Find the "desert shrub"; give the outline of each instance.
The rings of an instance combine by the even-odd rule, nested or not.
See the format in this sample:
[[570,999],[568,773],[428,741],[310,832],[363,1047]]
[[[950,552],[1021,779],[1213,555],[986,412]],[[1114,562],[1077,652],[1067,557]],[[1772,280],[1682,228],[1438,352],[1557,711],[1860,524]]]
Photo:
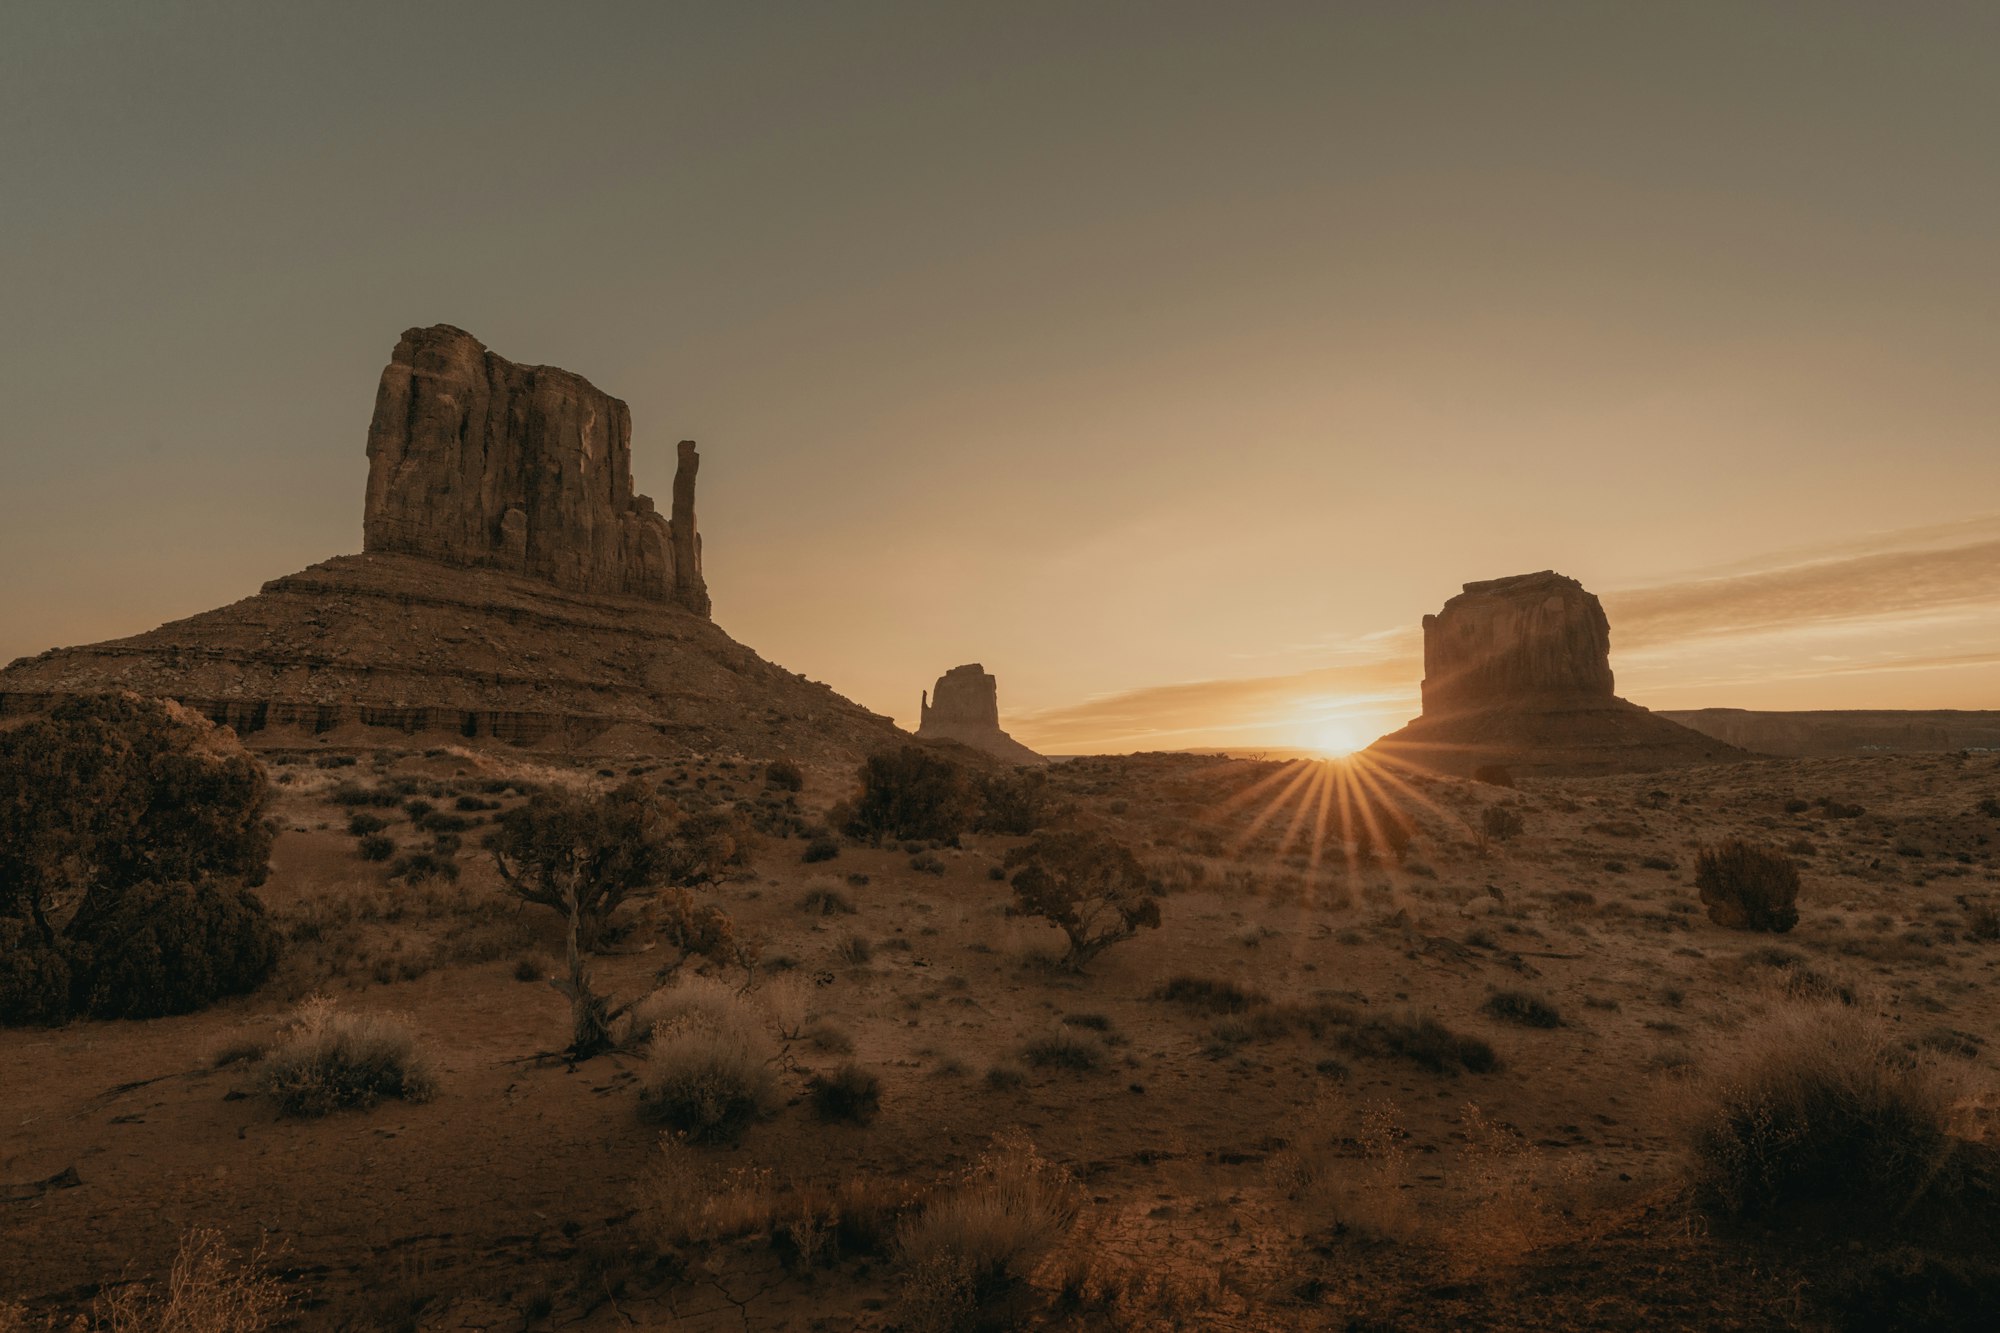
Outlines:
[[2000,940],[2000,908],[1991,902],[1975,904],[1968,909],[1966,915],[1966,932],[1974,939],[1988,942]]
[[717,978],[683,973],[625,1008],[619,1045],[630,1048],[646,1044],[658,1027],[694,1014],[718,1026],[754,1028],[760,1019],[744,994]]
[[978,781],[980,812],[973,826],[978,832],[1011,835],[1029,835],[1049,821],[1051,810],[1048,775],[1043,769],[1022,767],[1011,771],[982,775]]
[[1891,1039],[1885,1026],[1841,1008],[1810,1003],[1783,1007],[1732,1049],[1698,1086],[1688,1124],[1696,1195],[1708,1209],[1729,1217],[1763,1218],[1802,1205],[1830,1205],[1897,1218],[1924,1195],[1951,1190],[1955,1174],[1946,1168],[1956,1149],[1947,1131],[1954,1087],[1935,1064],[1912,1057]]
[[652,1032],[647,1064],[642,1074],[639,1105],[642,1119],[674,1129],[696,1142],[729,1141],[776,1106],[776,1082],[769,1062],[777,1055],[771,1039],[746,1006],[741,1010],[690,1009],[657,1025]]
[[838,858],[840,852],[840,843],[833,837],[826,834],[818,834],[811,838],[801,856],[801,861],[808,864],[814,864]]
[[76,1011],[103,1018],[146,1018],[192,1012],[223,996],[248,993],[271,974],[281,945],[260,900],[246,890],[209,884],[136,885],[103,915],[78,922],[73,963],[72,1001]]
[[456,797],[453,803],[454,809],[460,812],[475,812],[490,811],[500,809],[502,802],[468,794],[461,794]]
[[914,1282],[954,1289],[966,1313],[1004,1293],[1071,1231],[1081,1205],[1082,1194],[1067,1171],[1041,1156],[1024,1138],[1003,1139],[968,1169],[954,1186],[927,1203],[920,1215],[904,1223],[898,1234],[898,1252]]
[[802,790],[804,783],[804,774],[799,765],[788,759],[780,758],[771,761],[766,767],[765,778],[768,785],[781,791],[796,792]]
[[414,821],[420,822],[432,814],[436,806],[429,800],[419,797],[413,797],[403,802],[402,808],[410,817]]
[[1524,832],[1524,822],[1518,812],[1506,806],[1495,805],[1486,807],[1481,816],[1481,829],[1484,835],[1496,841],[1506,842]]
[[122,1286],[98,1298],[90,1326],[106,1333],[264,1333],[283,1316],[290,1301],[280,1281],[266,1271],[270,1257],[261,1247],[245,1258],[236,1254],[216,1231],[197,1229],[185,1233],[164,1284],[136,1283]]
[[433,1067],[407,1023],[389,1015],[345,1013],[326,997],[314,997],[301,1005],[289,1027],[266,1055],[258,1073],[259,1085],[285,1115],[314,1117],[345,1109],[367,1108],[388,1097],[421,1103],[436,1094],[437,1081]]
[[849,1061],[830,1075],[814,1075],[808,1081],[808,1094],[815,1113],[821,1121],[845,1121],[865,1125],[875,1118],[880,1106],[880,1079],[873,1073]]
[[989,1067],[983,1079],[985,1086],[991,1091],[1011,1091],[1025,1084],[1026,1077],[1025,1072],[1017,1065],[1002,1062]]
[[2000,819],[2000,798],[1988,796],[1979,802],[1977,808],[1980,813],[1990,818]]
[[1074,972],[1110,946],[1160,924],[1159,901],[1147,870],[1124,844],[1091,832],[1060,832],[1045,835],[1008,853],[1004,863],[1013,872],[1014,914],[1044,918],[1064,932],[1069,946],[1061,964]]
[[924,873],[940,876],[945,874],[947,868],[945,862],[934,854],[926,852],[912,857],[909,863],[911,869]]
[[472,827],[476,821],[466,816],[441,812],[433,812],[415,821],[419,828],[434,833],[462,833]]
[[873,947],[869,940],[862,936],[850,933],[836,946],[835,953],[840,960],[854,966],[863,966],[871,961],[873,954]]
[[456,882],[460,873],[460,867],[452,856],[434,849],[409,853],[397,857],[390,863],[390,879],[400,879],[411,885]]
[[1481,1039],[1453,1032],[1432,1016],[1420,1014],[1367,1018],[1341,1034],[1341,1045],[1358,1056],[1389,1056],[1405,1059],[1435,1073],[1455,1073],[1462,1068],[1475,1073],[1489,1072],[1498,1067],[1498,1058],[1490,1045]]
[[1103,1041],[1086,1031],[1060,1029],[1031,1040],[1022,1048],[1021,1059],[1034,1068],[1055,1068],[1088,1073],[1102,1067],[1109,1056]]
[[1154,993],[1155,998],[1178,1004],[1195,1011],[1216,1015],[1237,1014],[1253,1007],[1269,1004],[1268,997],[1257,991],[1220,978],[1181,976],[1171,979]]
[[800,910],[812,915],[827,916],[856,914],[857,909],[849,897],[836,888],[815,888],[807,892],[800,901]]
[[0,917],[0,1026],[59,1025],[72,1016],[70,943],[64,937],[51,942],[27,919]]
[[1795,926],[1799,915],[1795,905],[1800,885],[1797,864],[1783,852],[1732,838],[1716,847],[1701,849],[1698,854],[1695,879],[1701,901],[1706,905],[1710,921],[1729,928],[1783,933]]
[[1518,990],[1505,990],[1492,993],[1482,1006],[1483,1011],[1496,1018],[1528,1027],[1551,1029],[1564,1025],[1558,1009],[1539,996]]
[[916,744],[871,754],[860,769],[861,790],[846,809],[844,833],[878,844],[885,838],[954,840],[971,825],[979,809],[979,798],[963,767],[949,757]]
[[[53,953],[69,957],[74,988],[88,951],[117,943],[111,923],[132,923],[135,909],[122,907],[125,897],[155,884],[233,881],[254,886],[265,879],[272,832],[265,818],[270,793],[265,770],[230,735],[176,704],[122,692],[66,700],[45,716],[0,734],[0,917],[24,920],[40,942],[9,969],[37,979],[27,988],[46,987]],[[227,953],[236,942],[224,939],[215,946]],[[16,931],[17,951],[28,938]]]
[[395,855],[398,845],[394,839],[383,834],[369,834],[360,838],[357,843],[357,854],[366,862],[380,862],[388,860]]
[[388,827],[388,820],[381,816],[363,811],[358,811],[350,815],[347,826],[349,834],[358,838],[377,833]]
[[747,862],[752,834],[733,813],[714,811],[686,816],[635,779],[599,796],[547,790],[497,817],[497,827],[485,843],[506,886],[524,900],[551,908],[572,918],[581,950],[593,951],[605,940],[614,911],[633,891],[657,885],[689,887],[718,881],[728,869]]
[[657,904],[656,929],[661,943],[676,951],[676,956],[662,969],[671,974],[692,958],[699,957],[748,970],[755,965],[757,951],[738,936],[733,920],[714,905],[698,903],[688,888],[670,888],[661,895]]

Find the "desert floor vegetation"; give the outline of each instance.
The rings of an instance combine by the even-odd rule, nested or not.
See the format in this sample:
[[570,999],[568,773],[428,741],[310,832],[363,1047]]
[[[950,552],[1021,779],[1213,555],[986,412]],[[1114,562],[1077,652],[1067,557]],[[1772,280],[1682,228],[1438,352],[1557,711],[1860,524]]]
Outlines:
[[[1304,772],[1287,764],[1170,754],[1053,765],[1008,817],[981,825],[979,774],[946,792],[968,823],[946,838],[846,838],[833,866],[800,858],[857,787],[852,767],[802,767],[799,793],[769,779],[770,755],[562,764],[498,747],[412,745],[399,751],[271,753],[269,876],[250,891],[281,946],[267,979],[191,1013],[0,1030],[0,1067],[39,1071],[0,1090],[11,1134],[0,1182],[0,1281],[32,1328],[91,1314],[96,1285],[159,1294],[189,1226],[219,1228],[246,1262],[260,1233],[286,1245],[282,1263],[247,1263],[286,1297],[285,1326],[691,1327],[1379,1327],[1632,1325],[1797,1326],[1976,1326],[2000,1279],[1969,1238],[1991,1233],[2000,953],[1979,912],[2000,901],[2000,826],[1978,808],[2000,785],[1992,755],[1804,761],[1678,775],[1486,784],[1408,778],[1404,845],[1347,837],[1313,857],[1309,816],[1268,804]],[[510,888],[478,843],[542,792],[588,801],[633,781],[712,830],[765,821],[746,862],[692,886],[628,886],[585,965],[610,1027],[601,1055],[569,1056],[568,919]],[[1072,970],[1062,927],[1021,914],[1008,855],[1077,828],[1129,850],[1159,915]],[[1797,868],[1796,925],[1778,936],[1713,921],[1697,880],[1701,852],[1734,839],[1781,851]],[[456,882],[411,883],[355,853],[369,835],[415,850],[458,836]],[[1504,804],[1520,833],[1489,836],[1481,812]],[[419,827],[440,815],[486,822],[459,830]]]

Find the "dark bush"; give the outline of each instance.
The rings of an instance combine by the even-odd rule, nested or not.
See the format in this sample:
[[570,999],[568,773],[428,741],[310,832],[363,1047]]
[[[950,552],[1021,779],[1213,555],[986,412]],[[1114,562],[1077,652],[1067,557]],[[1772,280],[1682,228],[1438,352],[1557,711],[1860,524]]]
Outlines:
[[1524,832],[1524,822],[1519,813],[1509,807],[1496,805],[1488,807],[1482,812],[1481,827],[1484,834],[1495,841],[1506,842]]
[[0,1026],[57,1025],[71,1017],[71,972],[68,941],[60,937],[51,944],[31,922],[21,918],[0,917]]
[[1151,875],[1126,846],[1102,835],[1089,832],[1050,833],[1009,852],[1004,862],[1013,872],[1014,914],[1043,918],[1063,930],[1070,944],[1062,964],[1077,971],[1108,947],[1160,923],[1159,901]]
[[471,795],[459,795],[454,802],[454,808],[461,812],[475,812],[495,810],[501,808],[501,802]]
[[834,889],[814,889],[805,894],[800,903],[801,910],[810,914],[823,916],[856,914],[857,909],[846,895]]
[[1172,979],[1155,992],[1155,998],[1182,1005],[1195,1011],[1218,1015],[1236,1014],[1269,1003],[1268,997],[1257,991],[1245,988],[1225,979],[1183,976]]
[[1490,1045],[1480,1039],[1457,1034],[1429,1015],[1371,1018],[1341,1035],[1342,1046],[1358,1055],[1400,1057],[1435,1073],[1455,1073],[1461,1067],[1477,1074],[1497,1069],[1498,1058]]
[[772,761],[766,766],[765,775],[767,784],[781,791],[794,792],[800,791],[804,784],[804,773],[796,763],[788,759],[781,758]]
[[1051,806],[1048,775],[1043,769],[1025,768],[982,776],[978,782],[981,810],[974,824],[975,831],[1007,835],[1029,835],[1049,821]]
[[267,978],[276,964],[280,943],[260,900],[245,890],[208,884],[139,885],[121,896],[114,910],[90,920],[76,938],[73,993],[75,1010],[102,1018],[148,1018],[195,1011],[223,996],[247,993]]
[[420,851],[399,856],[390,864],[390,878],[399,879],[411,884],[443,882],[457,882],[461,869],[453,858],[434,851]]
[[1524,991],[1507,990],[1493,993],[1482,1006],[1484,1012],[1494,1017],[1528,1027],[1550,1029],[1562,1026],[1563,1021],[1557,1008],[1541,998]]
[[349,807],[361,807],[390,808],[399,804],[401,797],[393,791],[380,787],[369,788],[353,781],[344,781],[335,787],[330,794],[330,799],[337,804]]
[[843,1065],[831,1076],[813,1075],[808,1082],[808,1092],[815,1113],[821,1121],[843,1121],[866,1125],[875,1118],[880,1106],[880,1079],[873,1073],[852,1062]]
[[801,861],[809,864],[818,863],[837,858],[840,853],[840,843],[828,834],[818,834],[811,839],[801,856]]
[[844,833],[878,844],[884,839],[933,839],[953,841],[970,826],[979,809],[979,799],[964,769],[950,758],[917,744],[871,755],[860,769],[861,791],[848,808]]
[[347,827],[348,834],[358,837],[380,832],[388,826],[388,820],[380,816],[364,812],[356,812],[350,816]]
[[1711,922],[1733,929],[1786,932],[1798,923],[1799,915],[1795,904],[1800,884],[1797,864],[1781,851],[1731,839],[1716,847],[1701,849],[1698,854],[1695,879],[1701,901],[1706,905]]
[[397,851],[397,844],[394,839],[382,834],[370,834],[359,839],[357,845],[358,854],[364,861],[379,862],[390,859]]

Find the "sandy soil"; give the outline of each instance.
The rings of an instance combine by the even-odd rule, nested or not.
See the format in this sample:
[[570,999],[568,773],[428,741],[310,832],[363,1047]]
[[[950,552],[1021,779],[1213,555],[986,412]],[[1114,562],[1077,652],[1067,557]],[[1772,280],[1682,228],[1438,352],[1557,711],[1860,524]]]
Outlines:
[[[1720,1234],[1686,1202],[1676,1116],[1691,1075],[1799,985],[1845,987],[1969,1077],[1963,1132],[1992,1134],[1999,944],[1967,933],[1968,907],[2000,899],[2000,820],[1979,807],[2000,792],[2000,758],[1977,754],[1762,763],[1649,777],[1525,782],[1517,791],[1448,780],[1369,780],[1418,825],[1404,863],[1311,846],[1321,790],[1340,791],[1321,766],[1161,756],[1077,761],[1054,770],[1071,818],[1115,831],[1162,870],[1164,923],[1070,976],[1036,961],[1059,937],[1006,915],[1008,888],[989,874],[1016,839],[969,835],[921,870],[909,850],[845,846],[836,860],[805,865],[798,838],[768,837],[749,875],[711,894],[762,947],[761,977],[807,976],[818,1019],[852,1039],[851,1056],[792,1042],[782,1080],[792,1103],[727,1147],[700,1149],[710,1170],[765,1169],[780,1193],[860,1177],[933,1189],[1007,1131],[1020,1131],[1082,1181],[1088,1201],[1069,1252],[1149,1293],[1143,1314],[1062,1307],[1052,1264],[1010,1319],[1025,1327],[1827,1327],[1838,1322],[1844,1273],[1877,1253],[1829,1255],[1802,1236]],[[598,775],[535,770],[502,753],[364,754],[353,768],[280,758],[282,833],[264,896],[296,943],[260,993],[189,1017],[0,1032],[0,1287],[41,1311],[81,1310],[110,1283],[158,1278],[187,1228],[214,1227],[242,1249],[269,1244],[302,1328],[877,1328],[894,1326],[904,1277],[891,1259],[864,1256],[801,1272],[762,1234],[663,1262],[634,1220],[634,1188],[659,1139],[636,1113],[640,1057],[536,1058],[567,1039],[567,1002],[532,978],[561,948],[554,916],[506,899],[469,828],[456,887],[405,887],[357,856],[335,786],[402,776],[446,793]],[[232,1045],[269,1039],[297,1000],[321,989],[349,1008],[407,1014],[436,1057],[442,1089],[433,1101],[292,1121],[251,1090],[251,1062],[215,1064]],[[1694,846],[1736,833],[1794,849],[1805,867],[1801,927],[1781,938],[1711,926],[1691,888]],[[1154,998],[1171,977],[1228,979],[1282,1004],[1343,1006],[1356,1015],[1326,1030],[1267,1031]],[[1347,1039],[1358,1024],[1420,1011],[1495,1049],[1497,1070],[1441,1073]],[[789,799],[765,789],[761,763],[713,760],[657,765],[648,778],[761,807],[774,828],[793,826]],[[820,1124],[800,1097],[807,1076],[852,1058],[882,1076],[882,1113],[868,1126]],[[630,939],[596,966],[599,986],[621,1000],[647,991],[660,964],[639,910]],[[1023,1067],[1022,1045],[1055,1030],[1098,1033],[1110,1058],[1088,1072]],[[1561,1026],[1532,1029],[1484,1011],[1498,990],[1529,992],[1559,1013]],[[796,800],[807,823],[847,789],[849,773],[822,768]],[[1502,842],[1475,833],[1492,804],[1514,806],[1524,831]],[[799,900],[814,887],[846,894],[855,914],[807,914]],[[993,1067],[1021,1068],[1019,1086],[994,1086]]]

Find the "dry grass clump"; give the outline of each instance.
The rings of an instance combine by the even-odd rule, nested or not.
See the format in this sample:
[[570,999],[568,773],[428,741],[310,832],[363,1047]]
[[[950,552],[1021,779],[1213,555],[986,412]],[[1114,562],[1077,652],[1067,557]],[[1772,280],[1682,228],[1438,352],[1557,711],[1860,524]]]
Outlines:
[[1088,1073],[1103,1067],[1110,1055],[1103,1041],[1088,1031],[1071,1028],[1059,1028],[1043,1036],[1030,1040],[1022,1049],[1021,1056],[1026,1063],[1035,1068],[1055,1068]]
[[1552,1029],[1564,1025],[1558,1009],[1543,998],[1522,990],[1503,990],[1491,994],[1481,1007],[1484,1012],[1494,1017],[1523,1026],[1546,1029]]
[[1195,1011],[1219,1015],[1240,1013],[1251,1008],[1269,1003],[1268,997],[1257,991],[1220,978],[1181,976],[1171,979],[1154,993],[1154,998],[1177,1004]]
[[657,1151],[641,1174],[635,1188],[635,1222],[641,1232],[659,1251],[731,1239],[768,1229],[774,1212],[776,1193],[769,1170],[738,1168],[718,1178],[683,1133],[662,1133]]
[[301,1004],[290,1024],[264,1058],[257,1075],[260,1088],[275,1099],[283,1114],[314,1117],[343,1109],[368,1107],[387,1097],[422,1103],[435,1095],[438,1082],[432,1062],[405,1021],[391,1015],[343,1013],[328,997],[314,996]]
[[1073,1228],[1082,1202],[1081,1192],[1067,1170],[1041,1156],[1026,1138],[1004,1137],[966,1171],[957,1183],[927,1203],[920,1214],[900,1227],[897,1248],[906,1270],[900,1321],[904,1327],[944,1329],[960,1327],[977,1311],[1019,1283]]
[[1405,1240],[1417,1235],[1420,1225],[1413,1192],[1413,1174],[1407,1132],[1399,1125],[1394,1107],[1384,1100],[1359,1105],[1335,1090],[1324,1093],[1301,1115],[1289,1145],[1272,1157],[1269,1168],[1275,1185],[1315,1220],[1325,1219],[1370,1237]]
[[640,1003],[652,1023],[647,1067],[641,1076],[640,1109],[644,1119],[679,1130],[698,1142],[733,1139],[742,1129],[774,1108],[778,1094],[772,1064],[778,1053],[755,1005],[739,994],[705,978],[689,977]]
[[1456,1033],[1428,1014],[1410,1014],[1365,1019],[1341,1034],[1339,1044],[1354,1054],[1364,1056],[1392,1056],[1410,1061],[1434,1073],[1456,1073],[1461,1069],[1480,1074],[1497,1069],[1500,1062],[1492,1047],[1481,1039]]
[[[264,1271],[269,1256],[261,1247],[245,1260],[229,1247],[217,1231],[196,1228],[185,1234],[162,1288],[146,1283],[125,1286],[97,1301],[92,1327],[107,1333],[264,1333],[284,1312],[290,1300],[278,1281]],[[5,1308],[0,1308],[0,1329],[7,1328]]]
[[1951,1165],[1958,1148],[1948,1129],[1955,1088],[1938,1064],[1912,1055],[1891,1039],[1884,1023],[1826,1004],[1789,1004],[1777,1009],[1695,1085],[1689,1118],[1692,1182],[1704,1207],[1725,1216],[1756,1219],[1805,1205],[1839,1208],[1887,1219],[1901,1216],[1927,1197],[1938,1199],[1956,1187]]
[[881,1084],[879,1076],[852,1062],[847,1062],[830,1075],[813,1075],[808,1081],[808,1094],[815,1113],[822,1122],[842,1121],[865,1125],[873,1121],[880,1108]]
[[632,1004],[625,1014],[619,1044],[628,1047],[644,1046],[657,1028],[690,1015],[698,1015],[719,1023],[754,1022],[754,1011],[743,993],[723,981],[693,973],[681,973],[671,982]]
[[1797,864],[1784,852],[1731,838],[1718,846],[1699,850],[1695,882],[1712,922],[1729,928],[1784,933],[1796,925],[1799,918],[1796,903],[1800,882]]

